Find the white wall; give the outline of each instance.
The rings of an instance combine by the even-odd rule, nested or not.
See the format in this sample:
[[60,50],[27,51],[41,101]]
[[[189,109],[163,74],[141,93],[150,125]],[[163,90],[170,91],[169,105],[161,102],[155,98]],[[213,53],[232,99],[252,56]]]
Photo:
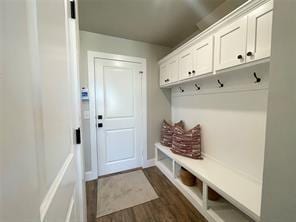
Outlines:
[[40,199],[37,162],[34,123],[34,119],[32,103],[33,97],[32,91],[31,66],[30,51],[27,18],[27,1],[19,0],[12,1],[6,0],[4,3],[3,16],[4,14],[4,34],[0,36],[4,39],[3,51],[4,57],[4,81],[3,90],[5,93],[4,100],[2,104],[4,119],[0,126],[4,128],[3,137],[3,144],[1,144],[1,152],[0,156],[1,160],[1,177],[0,181],[2,190],[2,195],[0,200],[2,204],[1,208],[2,212],[3,221],[38,221],[38,216],[40,203]]
[[296,163],[295,159],[296,155],[296,116],[296,75],[295,71],[296,51],[296,46],[295,42],[296,36],[296,17],[295,13],[296,5],[296,1],[292,0],[275,0],[273,24],[272,49],[272,59],[270,69],[270,84],[267,119],[266,145],[264,171],[262,210],[262,222],[289,222],[296,221],[296,216],[295,212],[296,206],[296,173]]
[[[172,118],[175,122],[184,119],[187,130],[188,129],[199,123],[202,129],[202,151],[207,155],[227,166],[257,181],[262,182],[263,167],[265,138],[265,132],[267,97],[268,73],[268,67],[266,64],[246,69],[232,72],[224,75],[220,74],[215,78],[206,79],[198,82],[201,87],[199,94],[194,88],[194,83],[189,83],[181,86],[186,92],[180,93],[178,86],[172,90]],[[259,84],[254,84],[254,78],[252,75],[255,70],[263,81]],[[224,88],[218,89],[217,77],[225,84]]]
[[[3,168],[3,164],[2,158],[3,154],[3,150],[2,150],[4,145],[3,142],[3,135],[4,131],[3,122],[3,104],[4,106],[3,97],[3,76],[1,72],[0,75],[0,178],[3,178],[3,172],[2,174]],[[3,185],[4,184],[0,183],[0,221],[3,221],[3,207],[4,207],[2,202],[3,198],[4,191],[3,190]]]
[[[3,139],[3,135],[4,131],[3,126],[3,40],[4,35],[3,30],[3,26],[4,14],[3,16],[4,11],[3,10],[4,6],[4,2],[2,1],[0,1],[0,178],[3,178],[2,171],[3,166],[2,163],[2,159]],[[0,182],[0,221],[2,221],[4,220],[3,215],[3,208],[4,206],[2,202],[3,196],[3,186]]]
[[[130,56],[146,58],[147,64],[147,74],[148,96],[148,148],[147,155],[149,159],[154,157],[154,143],[159,141],[159,132],[161,119],[170,119],[171,112],[170,111],[170,95],[168,90],[161,90],[159,87],[159,73],[158,60],[168,53],[170,49],[166,47],[135,41],[119,38],[104,35],[81,31],[80,36],[81,49],[80,50],[81,60],[80,64],[81,82],[81,86],[88,86],[87,51],[89,50]],[[83,120],[83,138],[85,154],[85,164],[86,171],[89,171],[91,166],[90,157],[89,124],[89,120]],[[82,111],[89,109],[87,102],[83,102]]]
[[197,26],[200,30],[204,30],[210,26],[212,24],[213,24],[223,17],[231,12],[240,6],[248,0],[226,0],[216,8],[210,13],[204,17],[196,24]]

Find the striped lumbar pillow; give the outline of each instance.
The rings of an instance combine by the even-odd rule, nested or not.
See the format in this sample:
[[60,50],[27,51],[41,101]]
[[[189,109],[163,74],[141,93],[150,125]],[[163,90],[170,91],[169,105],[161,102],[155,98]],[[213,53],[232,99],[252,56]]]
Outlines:
[[161,130],[161,132],[160,143],[165,146],[172,147],[172,143],[174,131],[174,128],[177,126],[181,128],[185,127],[184,126],[183,122],[181,121],[178,122],[173,125],[169,124],[168,122],[164,120],[162,123]]
[[184,129],[180,127],[175,127],[173,136],[172,147],[172,152],[188,157],[195,159],[202,159],[201,154],[201,130],[200,125],[196,126],[190,130],[186,131]]

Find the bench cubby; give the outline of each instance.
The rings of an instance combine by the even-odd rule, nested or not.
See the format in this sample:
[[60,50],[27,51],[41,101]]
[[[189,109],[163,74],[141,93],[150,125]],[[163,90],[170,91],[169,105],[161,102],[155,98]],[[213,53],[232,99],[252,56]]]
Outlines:
[[[204,216],[208,221],[219,222],[252,222],[260,220],[261,194],[262,185],[244,175],[238,173],[234,170],[226,167],[211,159],[206,157],[202,160],[197,160],[177,155],[171,152],[170,148],[155,143],[156,160],[155,164],[164,174]],[[203,190],[196,186],[191,187],[182,183],[180,176],[180,168],[183,167],[199,179],[202,183]],[[220,200],[214,201],[208,200],[208,186],[221,196]]]

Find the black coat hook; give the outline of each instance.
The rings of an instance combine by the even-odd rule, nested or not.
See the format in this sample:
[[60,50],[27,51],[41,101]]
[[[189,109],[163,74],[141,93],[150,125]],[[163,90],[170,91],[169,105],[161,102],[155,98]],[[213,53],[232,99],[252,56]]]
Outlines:
[[182,93],[184,92],[184,88],[183,90],[180,86],[179,88]]
[[219,85],[219,88],[225,87],[224,86],[223,82],[222,84],[221,81],[219,79],[217,81]]
[[257,75],[255,71],[253,74],[256,80],[255,83],[257,83],[261,82],[261,78],[257,77]]
[[199,90],[202,88],[197,84],[195,84],[196,89]]

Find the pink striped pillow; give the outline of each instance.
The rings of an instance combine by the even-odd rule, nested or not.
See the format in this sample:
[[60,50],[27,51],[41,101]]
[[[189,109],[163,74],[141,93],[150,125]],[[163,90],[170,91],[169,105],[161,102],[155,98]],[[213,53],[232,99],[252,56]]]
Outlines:
[[201,154],[201,130],[200,125],[196,126],[190,130],[186,131],[182,128],[178,127],[175,127],[172,144],[172,152],[188,157],[195,159],[202,159]]
[[172,143],[174,131],[174,128],[177,126],[181,128],[185,127],[184,126],[183,122],[181,121],[178,122],[173,125],[169,124],[168,122],[164,120],[162,123],[161,130],[160,143],[165,146],[172,147]]

